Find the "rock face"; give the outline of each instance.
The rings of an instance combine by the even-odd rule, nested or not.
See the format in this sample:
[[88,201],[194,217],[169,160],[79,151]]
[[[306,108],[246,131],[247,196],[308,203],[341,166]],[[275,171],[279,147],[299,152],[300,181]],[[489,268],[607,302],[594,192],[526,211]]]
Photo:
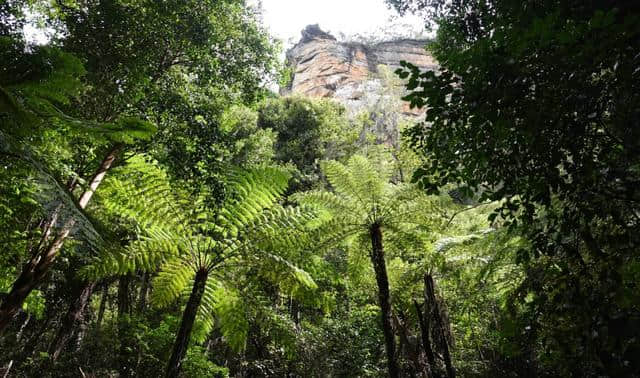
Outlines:
[[292,80],[288,88],[283,88],[282,93],[292,93],[312,97],[330,97],[342,102],[349,110],[357,109],[369,103],[372,94],[378,92],[382,85],[379,75],[379,65],[387,66],[393,71],[398,67],[401,60],[409,61],[422,69],[437,69],[437,62],[423,49],[427,41],[406,39],[379,43],[370,46],[360,43],[349,43],[339,42],[331,35],[323,31],[316,25],[310,25],[303,30],[301,40],[287,52],[287,61],[293,71]]

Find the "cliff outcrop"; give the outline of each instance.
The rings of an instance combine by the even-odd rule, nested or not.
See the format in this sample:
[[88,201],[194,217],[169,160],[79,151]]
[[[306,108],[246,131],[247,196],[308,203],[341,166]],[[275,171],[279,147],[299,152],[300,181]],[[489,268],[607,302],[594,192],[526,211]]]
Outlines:
[[428,54],[424,47],[427,41],[406,39],[384,42],[368,45],[362,43],[340,42],[333,36],[323,31],[316,25],[310,25],[303,30],[301,40],[287,52],[287,61],[292,70],[292,75],[288,88],[283,88],[282,92],[299,94],[311,97],[328,97],[336,99],[351,109],[360,108],[370,101],[371,94],[379,91],[382,85],[379,75],[380,64],[394,71],[402,60],[408,61],[423,69],[436,68],[437,64],[433,57]]

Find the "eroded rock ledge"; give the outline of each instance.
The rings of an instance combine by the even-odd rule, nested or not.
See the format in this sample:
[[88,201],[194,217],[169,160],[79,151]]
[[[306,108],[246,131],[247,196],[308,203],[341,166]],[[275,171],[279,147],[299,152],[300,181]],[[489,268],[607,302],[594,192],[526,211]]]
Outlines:
[[423,69],[438,67],[436,61],[425,51],[424,47],[427,41],[407,39],[378,43],[370,46],[360,43],[347,43],[337,41],[335,37],[323,31],[316,25],[310,25],[303,30],[301,40],[287,52],[287,60],[293,71],[292,80],[288,88],[283,88],[282,93],[291,93],[314,97],[330,97],[342,102],[349,107],[358,107],[365,94],[381,84],[377,82],[378,65],[384,65],[393,70],[398,67],[401,60],[409,61]]

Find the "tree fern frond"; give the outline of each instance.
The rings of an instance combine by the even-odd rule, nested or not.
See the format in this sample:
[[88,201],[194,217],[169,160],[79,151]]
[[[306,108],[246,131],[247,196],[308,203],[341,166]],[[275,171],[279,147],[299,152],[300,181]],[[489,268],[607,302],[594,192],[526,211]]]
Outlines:
[[272,253],[265,252],[263,251],[260,255],[260,264],[265,267],[272,277],[274,282],[278,282],[289,279],[298,284],[310,289],[316,289],[317,285],[309,273],[291,263],[290,261]]
[[359,211],[354,206],[335,194],[330,192],[319,190],[314,190],[310,191],[296,193],[290,196],[290,199],[302,205],[311,206],[326,210],[332,213],[353,212]]
[[[196,318],[196,322],[199,323],[203,331],[201,334],[205,339],[213,329],[215,325],[216,307],[222,298],[226,295],[227,291],[219,281],[210,276],[207,280],[201,302]],[[204,342],[205,340],[196,338],[195,342]]]
[[370,160],[360,155],[354,155],[347,163],[348,168],[352,173],[355,184],[360,192],[365,194],[374,202],[380,202],[380,200],[385,194],[385,189],[390,178],[389,172],[383,167],[375,167],[370,161]]
[[322,163],[322,167],[323,171],[327,177],[327,179],[336,193],[347,198],[351,198],[359,202],[360,206],[366,206],[367,202],[365,199],[365,193],[361,192],[360,188],[355,181],[351,172],[346,166],[336,161],[327,161]]
[[385,193],[384,191],[387,180],[387,176],[374,167],[364,156],[356,155],[349,159],[346,165],[335,161],[328,161],[323,163],[323,170],[330,184],[339,195],[357,200],[361,205],[366,207],[370,204],[380,202]]
[[91,263],[81,269],[80,274],[84,277],[90,279],[95,279],[118,275],[124,275],[140,271],[144,271],[151,272],[156,270],[166,261],[171,258],[184,255],[188,247],[188,242],[180,236],[169,233],[163,230],[155,229],[149,231],[149,234],[133,242],[124,249],[110,250],[104,250],[97,256],[93,258]]
[[189,229],[189,218],[186,217],[187,211],[180,206],[165,172],[156,165],[146,161],[142,155],[132,158],[127,166],[117,170],[118,175],[107,180],[107,188],[100,197],[107,208],[111,211],[136,221],[143,229],[154,228],[161,228],[167,230],[184,231]]
[[334,246],[343,242],[352,236],[357,234],[363,231],[363,224],[352,223],[352,219],[341,217],[336,217],[326,220],[320,225],[314,228],[310,233],[310,238],[317,242],[313,247],[314,250],[319,251]]
[[162,266],[160,271],[153,281],[153,291],[151,297],[151,303],[160,308],[165,307],[171,304],[183,294],[187,290],[191,288],[196,272],[193,266],[188,263],[188,260],[180,257],[176,257],[165,262]]
[[228,198],[219,212],[218,220],[223,227],[231,227],[239,229],[247,225],[265,209],[275,204],[285,191],[288,184],[289,174],[281,169],[270,167],[264,167],[260,168],[256,168],[243,172],[239,171],[233,172],[230,179],[228,188],[229,192]]
[[314,209],[306,207],[286,207],[276,206],[264,212],[251,223],[243,232],[243,237],[249,245],[248,248],[255,248],[259,250],[277,251],[284,252],[288,250],[295,250],[305,245],[310,241],[307,237],[308,226],[311,221],[315,219],[317,213]]
[[434,250],[439,253],[443,253],[452,248],[459,245],[463,244],[467,244],[473,242],[477,240],[485,237],[495,230],[490,228],[482,231],[478,233],[474,233],[465,235],[451,237],[447,237],[440,239],[436,242],[434,246]]
[[245,349],[249,326],[247,318],[247,311],[245,306],[238,293],[230,289],[226,289],[222,294],[217,296],[218,300],[214,307],[214,312],[216,317],[219,321],[220,330],[225,340],[231,348],[237,351],[241,351]]

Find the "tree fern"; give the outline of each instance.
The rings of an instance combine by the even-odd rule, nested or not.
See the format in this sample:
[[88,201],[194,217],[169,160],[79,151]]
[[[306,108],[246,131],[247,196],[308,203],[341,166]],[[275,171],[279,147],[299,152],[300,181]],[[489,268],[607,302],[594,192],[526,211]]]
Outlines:
[[128,245],[124,251],[106,251],[82,271],[85,276],[97,278],[112,274],[126,274],[137,270],[159,272],[153,283],[152,302],[159,306],[167,306],[185,294],[189,297],[168,370],[174,374],[184,354],[191,327],[196,319],[208,331],[217,323],[230,345],[235,348],[243,346],[247,328],[239,317],[228,314],[241,311],[241,296],[234,296],[240,283],[233,277],[225,276],[226,267],[236,264],[251,266],[261,269],[268,266],[273,282],[284,281],[292,288],[298,285],[313,288],[315,284],[312,278],[289,260],[291,251],[304,245],[307,225],[315,218],[315,211],[305,207],[291,208],[276,204],[286,190],[289,175],[281,169],[266,167],[230,171],[227,182],[227,198],[217,209],[207,209],[202,197],[192,198],[172,187],[167,176],[160,168],[138,156],[127,168],[123,168],[119,179],[109,179],[107,195],[101,199],[109,210],[135,221],[141,229],[139,238]]
[[324,215],[323,220],[316,228],[315,234],[323,246],[341,242],[346,238],[356,236],[361,244],[367,243],[371,262],[374,268],[378,289],[389,372],[390,377],[397,377],[399,373],[396,357],[388,279],[383,244],[383,232],[386,240],[399,239],[431,224],[438,223],[438,217],[433,199],[426,196],[412,185],[390,183],[390,172],[384,167],[376,167],[364,157],[355,155],[345,164],[334,161],[322,163],[323,170],[334,193],[313,191],[294,195],[294,200],[301,204],[321,209]]

